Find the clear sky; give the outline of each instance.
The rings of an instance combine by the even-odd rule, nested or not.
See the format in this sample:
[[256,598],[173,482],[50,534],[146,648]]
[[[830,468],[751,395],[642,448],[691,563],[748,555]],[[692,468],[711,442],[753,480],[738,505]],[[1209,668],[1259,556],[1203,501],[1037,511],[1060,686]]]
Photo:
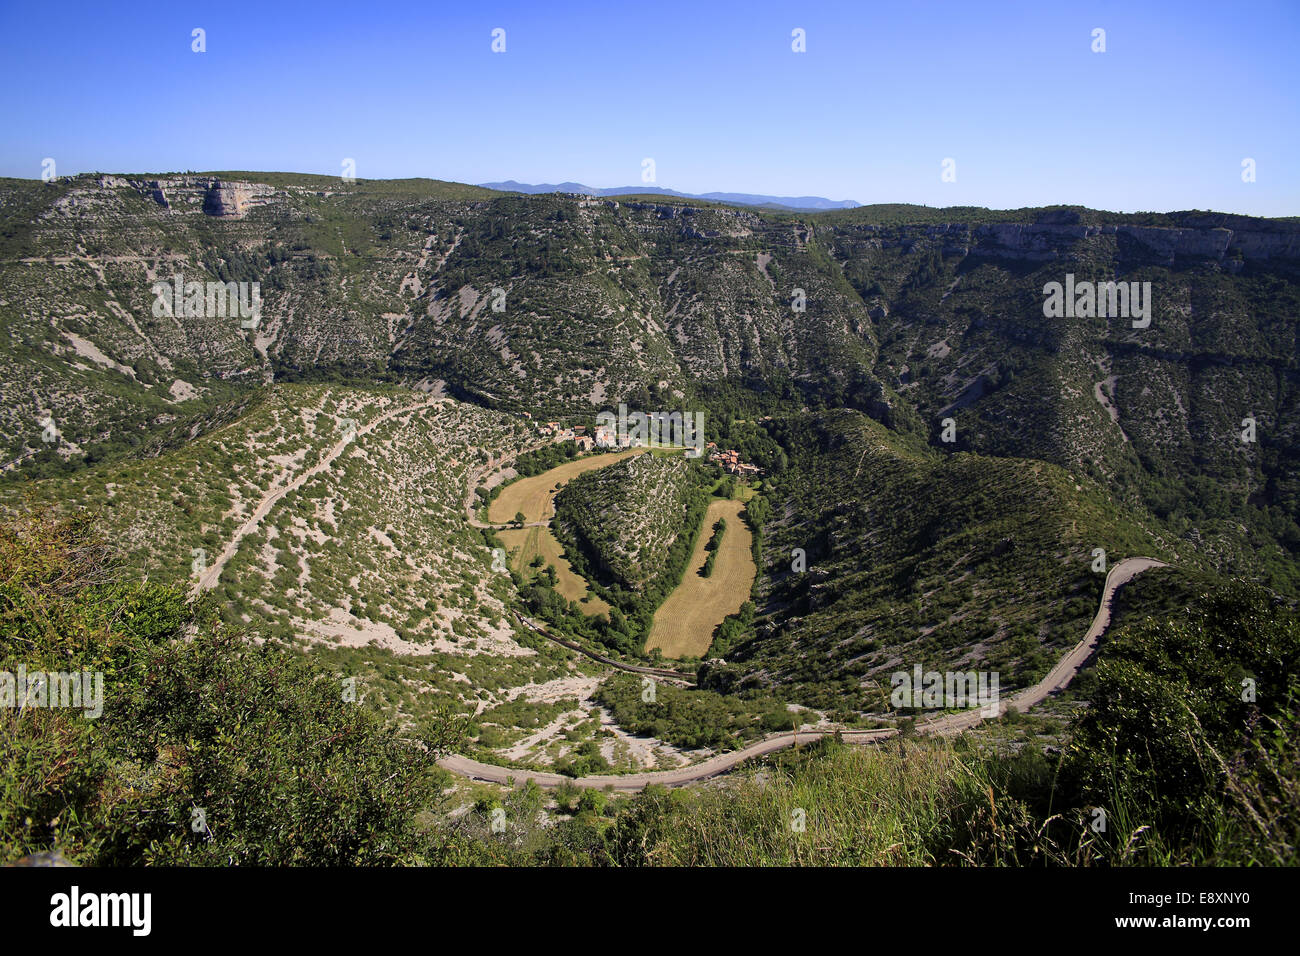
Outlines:
[[[1300,215],[1300,2],[957,3],[872,0],[840,3],[710,2],[397,2],[41,3],[0,0],[0,175],[39,178],[43,158],[54,158],[57,173],[248,169],[338,174],[349,157],[362,179],[420,176],[464,182],[573,180],[600,187],[641,183],[642,159],[654,159],[657,185],[689,192],[726,191],[1000,208],[1065,203],[1122,211],[1206,208],[1262,215]],[[206,30],[206,53],[191,52],[193,28]],[[493,29],[505,29],[506,52],[492,53]],[[794,29],[806,31],[806,53],[791,51]],[[1245,157],[1256,162],[1256,182],[1241,181]],[[1105,53],[1092,52],[1094,28],[1105,29]],[[955,183],[940,180],[946,158],[955,160]]]

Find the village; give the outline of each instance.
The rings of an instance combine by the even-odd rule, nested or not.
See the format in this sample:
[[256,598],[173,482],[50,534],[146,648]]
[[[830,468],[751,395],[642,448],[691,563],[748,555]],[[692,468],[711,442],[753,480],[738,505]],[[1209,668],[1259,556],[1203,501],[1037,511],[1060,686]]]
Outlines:
[[[582,453],[588,453],[597,449],[612,450],[646,447],[655,447],[646,439],[608,425],[597,425],[590,435],[586,426],[567,426],[557,421],[537,422],[537,428],[540,435],[551,438],[553,442],[573,441]],[[720,449],[715,442],[707,442],[704,446],[704,454],[707,460],[714,462],[726,473],[745,478],[758,476],[762,470],[754,464],[743,462],[738,451]]]

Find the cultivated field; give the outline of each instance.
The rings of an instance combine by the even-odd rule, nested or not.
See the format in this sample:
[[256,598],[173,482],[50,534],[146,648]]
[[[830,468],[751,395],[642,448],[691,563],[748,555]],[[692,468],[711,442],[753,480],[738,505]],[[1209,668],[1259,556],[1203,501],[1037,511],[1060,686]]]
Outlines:
[[[534,476],[522,479],[505,488],[489,507],[489,523],[502,524],[512,521],[517,512],[523,512],[528,523],[549,520],[553,515],[553,501],[560,488],[581,473],[610,466],[625,458],[648,451],[648,449],[633,449],[625,452],[590,456],[570,462]],[[609,604],[591,593],[587,581],[574,572],[570,564],[562,555],[562,548],[548,527],[498,530],[498,536],[512,554],[512,567],[521,574],[529,574],[532,558],[540,553],[546,563],[555,567],[557,574],[557,590],[566,600],[579,601],[583,614],[608,614]]]
[[556,590],[567,600],[579,602],[583,613],[588,615],[603,614],[608,615],[609,604],[597,596],[590,593],[587,581],[574,571],[567,559],[563,557],[561,546],[549,528],[533,527],[529,528],[501,530],[495,533],[512,555],[511,567],[518,572],[527,576],[531,570],[529,564],[536,555],[540,554],[546,563],[555,567],[557,574]]
[[516,513],[523,512],[526,522],[546,521],[553,516],[553,499],[560,488],[578,475],[587,471],[607,467],[625,458],[647,452],[645,447],[612,454],[598,454],[581,458],[534,476],[522,479],[504,488],[489,508],[489,522],[493,524],[505,524],[513,521]]
[[[701,657],[708,651],[714,629],[728,616],[737,612],[749,596],[756,571],[752,556],[752,533],[740,515],[745,503],[738,500],[715,500],[710,504],[681,585],[674,590],[656,612],[646,646],[647,650],[658,648],[668,658]],[[712,528],[721,517],[727,520],[727,528],[710,577],[702,577],[699,573],[707,557],[705,546],[712,534]]]

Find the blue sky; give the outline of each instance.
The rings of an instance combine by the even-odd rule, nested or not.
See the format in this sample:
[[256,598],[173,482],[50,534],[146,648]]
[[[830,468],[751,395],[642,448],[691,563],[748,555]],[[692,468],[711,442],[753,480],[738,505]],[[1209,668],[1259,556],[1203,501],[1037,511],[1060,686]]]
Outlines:
[[[658,185],[690,192],[714,190],[1004,208],[1065,202],[1122,211],[1208,208],[1262,215],[1300,215],[1300,2],[1210,3],[701,2],[361,3],[22,3],[6,0],[0,10],[0,60],[8,74],[0,94],[0,175],[36,178],[45,157],[55,158],[57,173],[246,169],[338,174],[349,157],[361,178],[422,176],[472,183],[509,179],[616,186],[640,183],[643,158],[654,158]],[[191,30],[205,29],[207,52],[191,52]],[[1106,30],[1106,53],[1091,52],[1093,28]],[[492,29],[506,30],[506,53],[492,53]],[[807,53],[791,52],[793,29],[805,30]],[[1242,182],[1241,161],[1256,160],[1256,182]],[[941,182],[943,159],[955,159],[956,182]]]

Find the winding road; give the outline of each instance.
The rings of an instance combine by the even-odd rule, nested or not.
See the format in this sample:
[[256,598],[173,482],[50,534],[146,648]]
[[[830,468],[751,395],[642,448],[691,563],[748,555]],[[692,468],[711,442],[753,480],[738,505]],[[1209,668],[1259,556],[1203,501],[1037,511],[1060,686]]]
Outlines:
[[[616,775],[597,775],[573,778],[554,773],[495,766],[452,754],[437,761],[443,768],[470,779],[521,786],[530,779],[543,788],[554,788],[566,781],[579,787],[637,792],[650,785],[680,786],[724,774],[748,760],[795,745],[834,735],[835,731],[805,731],[774,734],[733,752],[717,755],[697,764],[668,770]],[[1117,589],[1151,567],[1163,567],[1166,563],[1147,557],[1133,557],[1114,564],[1107,575],[1097,613],[1082,640],[1060,659],[1042,680],[998,703],[997,717],[1012,709],[1023,713],[1067,686],[1094,652],[1100,638],[1110,624],[1113,597]],[[949,713],[916,723],[915,730],[922,735],[949,736],[959,734],[992,717],[979,708],[957,713]],[[842,730],[842,740],[857,744],[877,743],[900,733],[895,727],[866,730]]]
[[[529,779],[548,789],[567,782],[581,787],[635,792],[654,784],[680,786],[722,775],[747,761],[795,745],[834,735],[832,730],[775,733],[736,751],[716,755],[696,764],[667,770],[573,778],[554,773],[495,766],[458,755],[449,755],[437,761],[445,769],[471,779],[496,783],[522,785]],[[1166,566],[1163,562],[1147,557],[1132,557],[1115,564],[1108,573],[1097,613],[1082,640],[1063,656],[1042,680],[998,703],[998,717],[1010,709],[1024,712],[1067,686],[1095,650],[1099,639],[1110,624],[1112,600],[1117,589],[1150,568]],[[332,446],[317,463],[289,480],[287,469],[278,483],[262,498],[210,567],[202,571],[191,592],[195,596],[214,587],[244,538],[253,532],[279,501],[328,468],[356,440],[391,418],[421,410],[447,401],[441,398],[385,411]],[[691,683],[690,676],[672,670],[622,663],[552,634],[539,625],[516,613],[518,622],[555,643],[617,669],[681,683]],[[961,733],[987,719],[982,708],[942,715],[915,723],[919,734],[946,736]],[[490,461],[471,474],[464,507],[469,521],[477,527],[487,527],[474,516],[474,490],[482,477],[517,456],[515,452]],[[858,744],[876,743],[899,734],[896,728],[840,731],[843,741]],[[526,451],[548,444],[544,442],[521,450]]]

